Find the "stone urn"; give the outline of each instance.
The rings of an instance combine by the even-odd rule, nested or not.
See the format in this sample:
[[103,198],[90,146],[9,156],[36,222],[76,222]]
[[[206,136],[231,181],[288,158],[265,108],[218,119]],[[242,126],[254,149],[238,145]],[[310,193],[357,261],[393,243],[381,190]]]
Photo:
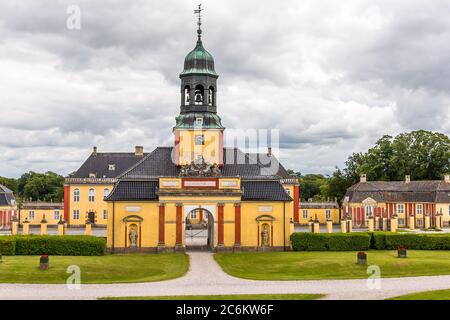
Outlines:
[[367,254],[364,252],[358,252],[357,255],[357,263],[360,265],[367,265]]
[[41,255],[40,258],[40,267],[39,265],[40,270],[47,270],[49,267],[49,256],[47,255]]
[[398,258],[407,258],[407,251],[406,247],[401,246],[400,248],[399,246],[397,250],[398,254]]

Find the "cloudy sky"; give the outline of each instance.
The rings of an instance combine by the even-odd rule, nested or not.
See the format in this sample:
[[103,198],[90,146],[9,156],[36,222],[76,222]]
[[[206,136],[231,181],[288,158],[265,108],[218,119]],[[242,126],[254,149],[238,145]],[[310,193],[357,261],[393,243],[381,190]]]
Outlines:
[[[204,0],[204,47],[213,54],[219,78],[218,109],[224,125],[231,129],[280,129],[280,157],[285,166],[306,173],[330,173],[336,165],[341,167],[351,152],[367,150],[382,135],[418,129],[427,129],[450,134],[450,4],[447,0],[368,1],[364,0],[345,1],[297,0],[269,1]],[[196,39],[194,9],[198,1],[172,0],[105,1],[3,0],[0,6],[0,176],[15,177],[29,170],[42,171],[52,170],[64,175],[77,169],[95,146],[101,151],[133,151],[135,145],[143,145],[148,152],[158,145],[172,145],[171,129],[179,110],[179,76],[185,55],[194,47]],[[81,9],[81,29],[67,29],[68,8],[72,4]]]

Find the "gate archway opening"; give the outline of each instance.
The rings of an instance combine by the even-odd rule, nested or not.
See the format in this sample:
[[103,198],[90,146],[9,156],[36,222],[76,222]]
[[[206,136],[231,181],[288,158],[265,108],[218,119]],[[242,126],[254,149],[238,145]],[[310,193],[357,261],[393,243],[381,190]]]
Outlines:
[[185,224],[184,241],[186,250],[212,250],[214,247],[214,241],[215,237],[214,230],[214,218],[213,214],[209,211],[203,208],[198,207],[194,209],[187,213],[185,220]]

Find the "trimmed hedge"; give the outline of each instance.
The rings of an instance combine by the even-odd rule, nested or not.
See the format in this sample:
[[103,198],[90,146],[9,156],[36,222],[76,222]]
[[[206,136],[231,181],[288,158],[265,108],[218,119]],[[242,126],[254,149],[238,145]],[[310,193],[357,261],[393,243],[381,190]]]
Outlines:
[[0,254],[5,255],[14,255],[15,253],[15,242],[13,238],[9,236],[1,236],[0,239]]
[[322,234],[308,233],[295,233],[291,235],[292,246],[295,251],[343,251],[366,250],[370,249],[370,244],[371,238],[369,234],[365,233],[326,233]]
[[399,247],[402,246],[412,250],[450,250],[450,234],[422,234],[406,233],[384,232],[358,232],[356,233],[315,234],[313,233],[295,233],[291,235],[292,246],[294,251],[358,251],[371,249],[382,250],[395,250]]
[[396,249],[400,246],[404,246],[408,249],[415,250],[450,250],[450,234],[422,234],[400,233],[392,233],[385,232],[381,233],[374,233],[375,245],[374,249],[380,249],[389,250]]
[[[44,254],[53,255],[78,256],[96,256],[105,254],[106,247],[106,243],[105,239],[100,237],[76,235],[56,236],[25,235],[19,235],[17,236],[8,236],[9,242],[9,255],[40,255]],[[2,247],[2,242],[0,242],[0,250]],[[6,255],[6,251],[1,252]]]

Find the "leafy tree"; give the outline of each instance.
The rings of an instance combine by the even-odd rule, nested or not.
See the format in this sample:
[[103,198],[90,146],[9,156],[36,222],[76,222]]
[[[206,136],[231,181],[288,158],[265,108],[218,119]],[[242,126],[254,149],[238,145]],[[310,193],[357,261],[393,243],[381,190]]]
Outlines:
[[29,172],[22,175],[18,182],[19,186],[19,194],[22,198],[26,199],[30,199],[34,201],[38,200],[47,201],[62,201],[63,197],[63,191],[64,177],[52,172],[41,173]]
[[327,178],[321,174],[308,174],[299,178],[300,192],[302,201],[306,201],[309,199],[322,200],[322,195],[321,190],[326,186],[327,182]]
[[18,194],[18,184],[17,180],[12,178],[0,177],[0,184],[3,185],[14,192],[16,194]]

